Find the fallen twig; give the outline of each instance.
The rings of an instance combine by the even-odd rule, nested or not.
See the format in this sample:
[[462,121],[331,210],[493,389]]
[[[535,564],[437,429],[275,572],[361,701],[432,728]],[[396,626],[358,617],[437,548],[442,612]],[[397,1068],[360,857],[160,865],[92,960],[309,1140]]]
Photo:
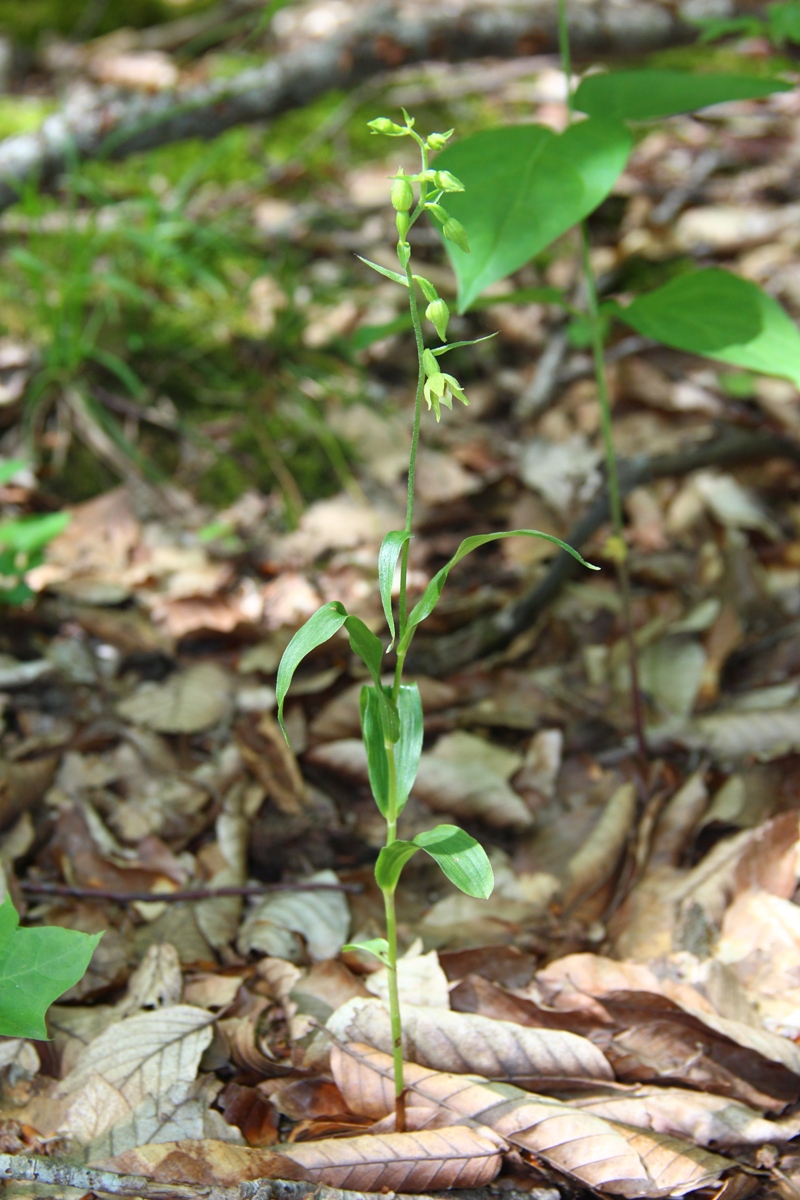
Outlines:
[[[408,661],[409,669],[434,676],[451,672],[510,644],[517,635],[528,629],[539,614],[552,603],[565,583],[582,569],[571,556],[562,552],[555,558],[546,574],[536,586],[503,609],[480,619],[445,637],[414,642]],[[619,480],[623,497],[636,488],[668,476],[680,477],[696,470],[712,467],[727,467],[774,458],[782,458],[800,464],[800,443],[776,433],[761,433],[729,426],[723,428],[718,437],[685,450],[662,456],[640,456],[619,462]],[[605,488],[564,539],[580,551],[588,540],[609,518],[609,502]]]
[[21,890],[31,895],[35,895],[92,899],[121,904],[139,902],[172,903],[202,901],[223,897],[248,897],[282,891],[342,891],[350,893],[358,893],[362,890],[360,885],[347,883],[285,882],[266,884],[242,885],[217,888],[199,888],[166,892],[125,892],[36,881],[20,881]]
[[[237,125],[270,119],[308,103],[331,89],[347,89],[401,65],[434,59],[462,61],[488,56],[509,58],[554,50],[557,43],[556,0],[526,0],[500,6],[475,0],[441,6],[420,6],[406,9],[393,5],[367,6],[332,30],[326,22],[324,35],[315,34],[314,11],[299,15],[294,44],[287,43],[261,67],[174,94],[170,92],[147,95],[100,90],[94,103],[81,102],[47,118],[39,130],[0,142],[0,212],[15,202],[28,180],[49,184],[74,160],[114,158],[193,137],[209,140]],[[693,31],[668,2],[644,6],[638,19],[623,18],[612,0],[591,0],[583,5],[572,29],[576,50],[629,54],[692,38]]]

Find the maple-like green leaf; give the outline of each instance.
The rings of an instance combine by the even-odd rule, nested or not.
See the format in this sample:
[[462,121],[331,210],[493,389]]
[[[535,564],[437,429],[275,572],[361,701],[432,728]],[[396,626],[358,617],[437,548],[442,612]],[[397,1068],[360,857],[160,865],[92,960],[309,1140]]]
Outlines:
[[56,926],[20,928],[18,915],[10,899],[7,895],[0,908],[0,1035],[42,1040],[48,1037],[44,1018],[49,1005],[81,979],[87,969],[93,952],[102,934],[91,935]]

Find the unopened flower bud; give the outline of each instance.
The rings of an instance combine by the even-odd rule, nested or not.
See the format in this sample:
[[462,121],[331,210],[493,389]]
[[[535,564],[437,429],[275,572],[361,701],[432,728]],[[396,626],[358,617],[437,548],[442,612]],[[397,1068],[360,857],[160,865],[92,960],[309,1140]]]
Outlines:
[[368,128],[375,133],[393,137],[406,136],[408,131],[386,117],[378,117],[368,122]]
[[402,242],[406,242],[406,236],[410,227],[410,218],[407,212],[396,212],[396,225],[399,238]]
[[443,149],[455,130],[453,129],[443,133],[434,132],[427,136],[427,145],[429,149],[436,151]]
[[438,297],[428,305],[425,312],[425,316],[434,326],[438,335],[443,342],[446,341],[446,332],[450,314],[449,309],[445,301]]
[[470,252],[466,231],[459,221],[452,217],[449,217],[443,226],[443,234],[445,238],[451,241],[466,253]]
[[408,212],[412,207],[414,200],[413,191],[411,185],[405,177],[399,177],[394,180],[391,189],[391,202],[394,208],[398,212]]
[[430,302],[439,298],[436,290],[433,284],[426,278],[415,274],[414,278],[420,287],[426,300]]
[[410,245],[406,242],[402,240],[397,242],[396,250],[397,256],[401,266],[405,269],[410,261],[411,251]]
[[459,180],[447,170],[440,171],[436,170],[434,182],[436,187],[441,190],[447,192],[463,192],[465,189],[463,183]]

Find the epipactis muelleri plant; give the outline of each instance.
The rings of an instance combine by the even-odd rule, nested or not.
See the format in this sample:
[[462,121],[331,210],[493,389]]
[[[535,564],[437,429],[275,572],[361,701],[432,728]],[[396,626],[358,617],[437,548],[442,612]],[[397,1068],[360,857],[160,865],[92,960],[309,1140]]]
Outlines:
[[[391,184],[391,201],[396,214],[397,256],[401,270],[396,272],[362,258],[369,267],[407,289],[418,362],[418,374],[410,448],[405,528],[386,534],[378,555],[379,588],[389,634],[389,651],[397,644],[394,674],[387,683],[382,676],[386,650],[382,641],[364,622],[335,600],[323,605],[293,637],[282,656],[276,683],[278,714],[282,727],[284,703],[294,672],[305,656],[343,629],[348,633],[352,651],[363,661],[373,682],[361,689],[360,710],[370,786],[377,805],[386,822],[386,841],[376,861],[375,877],[384,897],[386,937],[346,946],[375,955],[387,969],[393,1051],[397,1131],[405,1125],[402,1035],[398,988],[395,893],[403,867],[420,849],[430,855],[452,883],[469,896],[487,899],[493,888],[493,872],[485,851],[475,839],[456,826],[447,824],[422,832],[408,842],[397,837],[397,822],[414,784],[423,744],[423,715],[418,684],[402,682],[405,659],[418,626],[435,608],[450,570],[471,551],[493,540],[522,535],[545,539],[565,549],[586,566],[591,566],[573,549],[551,535],[533,530],[514,530],[467,537],[450,560],[433,576],[416,604],[408,611],[407,566],[413,519],[415,468],[424,400],[440,421],[442,405],[451,410],[454,397],[464,404],[469,402],[458,380],[440,369],[439,359],[450,350],[474,341],[446,343],[449,308],[428,278],[412,272],[408,233],[424,213],[430,215],[444,237],[468,252],[467,231],[448,212],[443,201],[448,193],[465,190],[454,175],[429,164],[429,152],[442,150],[454,132],[432,133],[425,139],[416,132],[413,121],[403,109],[404,125],[382,117],[368,123],[373,132],[395,138],[411,138],[419,146],[421,166],[417,174],[396,173]],[[425,347],[420,298],[425,301],[424,319],[429,322],[442,345]],[[398,619],[395,625],[392,596],[399,561]]]

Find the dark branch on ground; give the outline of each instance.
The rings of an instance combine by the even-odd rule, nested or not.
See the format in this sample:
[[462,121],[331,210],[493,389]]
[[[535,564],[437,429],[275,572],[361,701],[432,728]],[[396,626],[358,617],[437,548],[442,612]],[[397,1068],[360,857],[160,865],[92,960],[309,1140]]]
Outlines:
[[249,897],[284,891],[330,891],[358,893],[362,890],[360,885],[343,883],[337,884],[309,882],[279,882],[266,884],[242,885],[217,888],[199,888],[166,892],[123,892],[103,889],[24,880],[19,883],[22,891],[32,895],[66,897],[98,900],[121,904],[139,902],[171,903],[205,901],[221,897]]
[[[287,111],[307,104],[331,89],[349,90],[371,78],[405,65],[436,60],[455,62],[488,57],[509,58],[557,50],[556,0],[528,0],[499,5],[473,0],[442,8],[429,5],[369,5],[355,10],[355,15],[321,38],[306,32],[301,12],[295,43],[282,46],[263,66],[243,72],[234,78],[154,96],[99,89],[93,102],[84,99],[47,119],[39,130],[0,142],[0,212],[15,202],[28,181],[49,185],[73,162],[90,159],[113,159],[193,137],[208,140],[235,126],[272,119]],[[692,39],[697,31],[680,17],[680,7],[664,1],[621,9],[607,0],[589,0],[573,12],[573,43],[577,57],[585,53],[625,56]]]
[[[407,662],[408,670],[435,676],[447,674],[506,647],[520,634],[527,630],[541,613],[553,602],[566,582],[579,575],[583,568],[565,551],[555,558],[539,583],[508,606],[486,617],[482,617],[450,635],[428,640],[420,638],[412,646]],[[712,467],[730,467],[774,458],[788,460],[800,465],[800,443],[776,433],[761,432],[725,426],[717,437],[683,451],[661,456],[640,456],[619,462],[619,479],[623,496],[660,478],[684,476],[696,470]],[[564,539],[579,551],[610,518],[609,502],[605,488]]]

